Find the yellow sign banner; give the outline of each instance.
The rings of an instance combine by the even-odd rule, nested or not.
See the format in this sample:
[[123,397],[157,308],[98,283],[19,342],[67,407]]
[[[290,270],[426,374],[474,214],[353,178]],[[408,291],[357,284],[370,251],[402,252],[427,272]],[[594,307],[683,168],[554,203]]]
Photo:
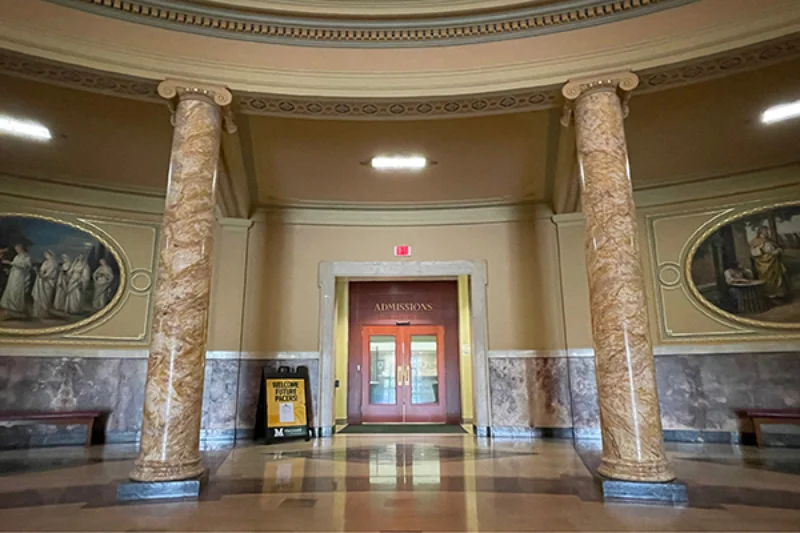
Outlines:
[[267,418],[266,422],[268,428],[287,428],[308,425],[307,414],[305,380],[301,378],[266,378],[266,406]]

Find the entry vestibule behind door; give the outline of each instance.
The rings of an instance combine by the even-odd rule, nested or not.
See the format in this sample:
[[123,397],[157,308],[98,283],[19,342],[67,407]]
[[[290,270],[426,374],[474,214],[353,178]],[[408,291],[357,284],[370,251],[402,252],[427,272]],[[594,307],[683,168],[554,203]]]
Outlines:
[[363,422],[419,422],[442,423],[446,422],[446,387],[443,343],[444,331],[443,326],[364,326],[361,331],[363,361],[361,365],[362,387],[362,398],[361,409]]

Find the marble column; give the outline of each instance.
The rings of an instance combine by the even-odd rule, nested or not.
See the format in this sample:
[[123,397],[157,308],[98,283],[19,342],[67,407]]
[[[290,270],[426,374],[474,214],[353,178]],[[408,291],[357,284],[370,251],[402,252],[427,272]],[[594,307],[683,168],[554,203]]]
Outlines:
[[222,107],[231,102],[231,94],[224,88],[167,80],[159,85],[159,94],[174,103],[173,123],[174,127],[167,193],[161,234],[152,336],[148,366],[140,452],[130,476],[134,481],[166,481],[187,479],[199,476],[204,470],[199,451],[199,445],[211,276],[212,226],[214,218],[216,177],[222,125]]
[[626,72],[599,78],[572,80],[563,88],[569,111],[573,113],[581,181],[580,198],[585,220],[585,249],[588,273],[593,337],[603,449],[603,454],[598,473],[609,478],[632,481],[665,482],[675,478],[665,456],[648,315],[623,120],[627,112],[627,96],[639,83],[634,73]]

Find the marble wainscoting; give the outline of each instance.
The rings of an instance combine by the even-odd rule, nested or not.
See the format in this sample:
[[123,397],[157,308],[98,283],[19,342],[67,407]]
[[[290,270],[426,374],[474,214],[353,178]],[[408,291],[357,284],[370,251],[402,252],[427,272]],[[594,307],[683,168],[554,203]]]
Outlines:
[[536,437],[541,436],[570,437],[572,422],[568,368],[568,360],[564,357],[552,357],[548,353],[525,351],[518,352],[490,352],[489,363],[489,378],[491,405],[492,436],[500,438],[505,437]]
[[[95,430],[96,442],[118,443],[139,441],[141,427],[147,362],[140,351],[117,350],[125,355],[120,357],[96,356],[69,357],[24,355],[0,356],[0,410],[101,410],[107,414]],[[303,365],[309,367],[312,395],[312,412],[316,415],[318,408],[319,365],[316,352],[282,352],[278,354],[243,354],[244,358],[238,360],[238,352],[210,352],[206,361],[201,432],[202,441],[228,441],[252,438],[255,420],[262,368],[285,366],[293,368]],[[36,424],[6,427],[0,426],[0,449],[58,445],[81,445],[85,438],[85,427]],[[115,350],[104,350],[105,355]]]
[[[736,410],[746,408],[795,408],[800,405],[800,352],[743,353],[715,353],[669,354],[667,349],[660,347],[662,354],[655,357],[657,385],[665,440],[685,442],[753,443],[751,424],[737,416]],[[594,362],[592,357],[571,357],[569,361],[573,422],[576,437],[599,438],[599,420],[595,385]],[[768,444],[800,446],[800,434],[792,426],[762,426]]]
[[[137,439],[140,432],[147,361],[141,358],[111,358],[0,356],[0,410],[100,410],[107,413],[95,434],[104,432],[106,442],[131,442]],[[22,426],[0,427],[0,448],[4,448],[83,443],[85,438],[85,426],[56,426],[35,424]]]
[[[752,429],[748,421],[740,419],[735,411],[744,408],[787,408],[800,406],[800,352],[701,353],[710,347],[693,346],[689,347],[657,347],[656,374],[665,440],[685,442],[753,443]],[[594,359],[591,349],[566,351],[491,351],[489,357],[492,427],[492,436],[499,437],[574,436],[578,438],[600,439],[600,425]],[[768,444],[800,446],[800,427],[762,426]]]

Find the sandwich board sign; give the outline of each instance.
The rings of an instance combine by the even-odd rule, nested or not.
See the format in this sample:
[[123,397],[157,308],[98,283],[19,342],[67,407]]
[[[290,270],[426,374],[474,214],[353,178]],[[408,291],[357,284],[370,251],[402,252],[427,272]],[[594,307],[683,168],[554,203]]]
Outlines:
[[301,366],[294,370],[284,366],[276,371],[265,367],[262,372],[262,380],[256,429],[256,438],[264,437],[267,444],[282,441],[301,438],[309,441],[311,432],[310,424],[311,418],[311,399],[308,367]]

